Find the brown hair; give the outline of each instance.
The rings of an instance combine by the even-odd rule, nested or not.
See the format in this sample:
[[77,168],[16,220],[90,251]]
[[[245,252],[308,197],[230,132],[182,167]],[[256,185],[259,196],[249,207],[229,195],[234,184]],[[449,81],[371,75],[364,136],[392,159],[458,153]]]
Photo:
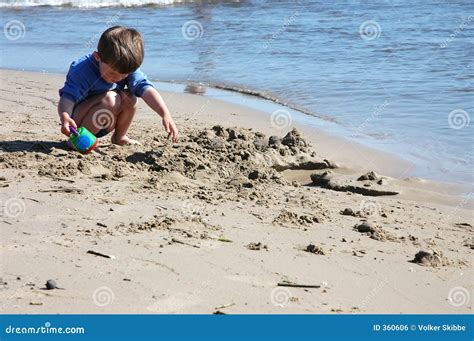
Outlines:
[[111,66],[116,71],[123,74],[127,74],[135,71],[142,64],[144,57],[144,44],[142,36],[137,30],[120,26],[114,26],[103,32],[99,40],[97,49],[101,60]]

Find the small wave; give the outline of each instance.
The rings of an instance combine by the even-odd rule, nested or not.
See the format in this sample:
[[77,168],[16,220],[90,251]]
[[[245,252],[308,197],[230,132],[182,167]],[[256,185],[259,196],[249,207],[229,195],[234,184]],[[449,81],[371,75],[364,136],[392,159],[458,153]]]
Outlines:
[[[334,123],[338,123],[337,119],[334,117],[321,114],[307,108],[301,106],[289,101],[282,98],[272,93],[265,91],[257,90],[249,88],[236,85],[231,85],[227,83],[207,82],[202,82],[204,84],[208,87],[238,93],[249,96],[253,96],[262,99],[267,100],[288,108],[302,113],[311,116],[316,117],[325,121],[333,122]],[[179,84],[183,84],[187,85],[197,83],[201,83],[202,81],[182,80],[173,80],[169,83]]]
[[326,121],[337,122],[336,118],[317,113],[304,107],[300,106],[285,100],[275,95],[268,92],[262,91],[225,84],[219,83],[210,83],[209,85],[212,87],[223,90],[236,92],[247,95],[252,96],[271,101],[294,110],[298,111],[307,115],[314,116]]
[[466,88],[452,88],[448,90],[452,92],[457,92],[470,93],[474,92],[474,88],[470,87]]
[[88,0],[26,0],[20,1],[14,0],[12,1],[0,1],[0,8],[10,8],[33,7],[47,6],[54,7],[64,7],[87,8],[93,9],[93,8],[116,7],[134,7],[157,6],[163,6],[181,3],[187,3],[198,2],[200,1],[182,0],[100,0],[96,1]]

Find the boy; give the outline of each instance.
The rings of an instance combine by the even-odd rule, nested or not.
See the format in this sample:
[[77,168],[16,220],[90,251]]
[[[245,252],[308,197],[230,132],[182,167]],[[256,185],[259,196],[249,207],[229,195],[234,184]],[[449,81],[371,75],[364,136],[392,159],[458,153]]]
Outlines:
[[173,142],[178,142],[178,130],[163,99],[146,76],[139,68],[143,61],[144,55],[144,45],[142,36],[136,30],[119,26],[115,26],[106,30],[100,37],[97,50],[91,54],[84,56],[71,64],[64,86],[59,90],[60,100],[58,106],[58,111],[61,122],[61,132],[69,137],[70,131],[69,126],[77,127],[84,126],[92,133],[98,137],[102,137],[113,131],[111,142],[120,145],[140,143],[129,138],[126,134],[132,122],[136,109],[137,97],[141,97],[147,104],[151,108],[161,116],[164,128]]

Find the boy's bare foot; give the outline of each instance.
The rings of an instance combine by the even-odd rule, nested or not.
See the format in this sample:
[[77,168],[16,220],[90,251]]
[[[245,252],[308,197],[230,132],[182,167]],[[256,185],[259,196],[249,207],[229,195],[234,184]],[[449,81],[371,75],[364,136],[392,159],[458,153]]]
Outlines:
[[113,144],[122,145],[120,146],[127,145],[141,145],[141,143],[139,141],[131,139],[128,137],[126,135],[119,138],[117,138],[114,134],[111,139],[111,141]]

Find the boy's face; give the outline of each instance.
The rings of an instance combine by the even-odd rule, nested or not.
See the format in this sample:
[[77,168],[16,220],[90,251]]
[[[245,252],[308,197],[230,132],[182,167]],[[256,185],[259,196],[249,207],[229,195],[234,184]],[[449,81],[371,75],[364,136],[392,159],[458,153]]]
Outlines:
[[116,83],[124,79],[129,75],[127,74],[122,74],[116,71],[111,67],[107,64],[101,61],[99,56],[97,52],[95,52],[94,55],[95,59],[99,62],[99,68],[101,77],[107,82],[110,83]]

